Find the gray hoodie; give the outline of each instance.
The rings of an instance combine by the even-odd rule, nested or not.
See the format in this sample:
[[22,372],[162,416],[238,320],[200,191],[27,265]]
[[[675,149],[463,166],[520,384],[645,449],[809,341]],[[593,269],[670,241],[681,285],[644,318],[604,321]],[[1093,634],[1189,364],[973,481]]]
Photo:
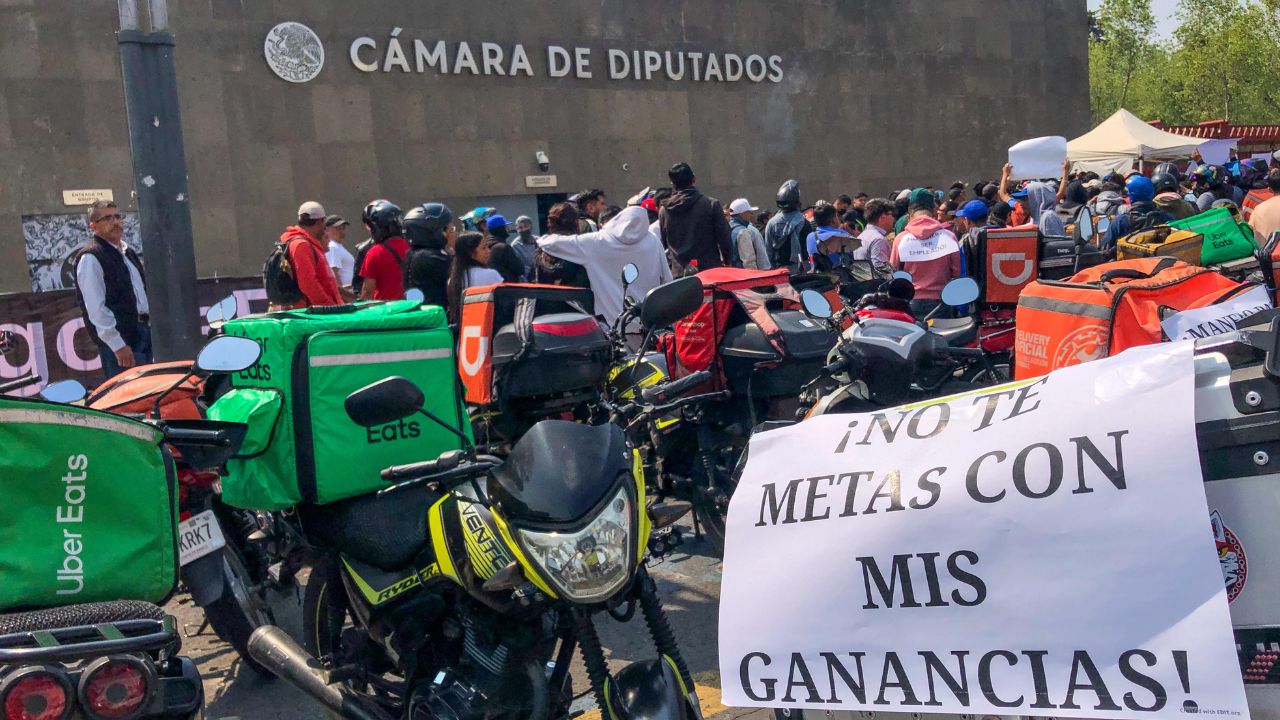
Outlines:
[[1040,182],[1033,182],[1026,186],[1027,198],[1031,214],[1042,235],[1066,236],[1065,226],[1056,212],[1056,193],[1048,184]]

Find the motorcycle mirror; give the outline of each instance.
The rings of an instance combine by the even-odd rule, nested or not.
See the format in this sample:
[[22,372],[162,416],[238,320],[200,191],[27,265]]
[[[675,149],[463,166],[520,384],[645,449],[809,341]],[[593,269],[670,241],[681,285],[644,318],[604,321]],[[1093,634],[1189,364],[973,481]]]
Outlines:
[[415,288],[410,288],[404,292],[404,299],[422,304],[425,300],[425,296],[421,289]]
[[344,401],[344,408],[349,418],[358,425],[365,427],[373,427],[387,424],[408,417],[421,409],[425,401],[424,393],[415,383],[403,377],[392,376],[368,385],[349,394]]
[[248,368],[255,364],[261,355],[261,347],[257,341],[248,338],[224,335],[209,341],[201,350],[196,359],[195,368],[205,372],[237,372]]
[[913,282],[913,276],[908,272],[901,270],[896,271],[891,275],[892,279],[901,279],[905,280],[909,282]]
[[634,283],[638,279],[639,273],[638,267],[633,263],[628,263],[622,270],[622,275],[621,275],[624,287]]
[[803,309],[806,314],[813,318],[820,319],[829,319],[832,315],[832,308],[829,301],[823,294],[811,289],[801,291],[800,296]]
[[683,318],[697,310],[703,302],[703,284],[695,275],[678,279],[650,290],[643,303],[640,315],[641,321],[645,327],[650,329],[669,325]]
[[976,300],[980,294],[978,284],[972,278],[964,277],[951,280],[942,290],[941,297],[944,304],[955,307],[968,304]]
[[212,330],[220,327],[227,321],[235,317],[238,309],[238,303],[234,295],[231,295],[226,297],[209,307],[205,315],[206,323]]
[[63,404],[73,403],[83,399],[87,394],[86,388],[79,382],[75,380],[63,380],[45,386],[39,393],[42,399],[49,402]]
[[1110,224],[1110,219],[1104,216],[1096,221],[1095,236],[1104,237],[1108,232]]
[[1081,242],[1086,243],[1090,243],[1095,233],[1092,211],[1086,207],[1081,211],[1076,224],[1078,234]]

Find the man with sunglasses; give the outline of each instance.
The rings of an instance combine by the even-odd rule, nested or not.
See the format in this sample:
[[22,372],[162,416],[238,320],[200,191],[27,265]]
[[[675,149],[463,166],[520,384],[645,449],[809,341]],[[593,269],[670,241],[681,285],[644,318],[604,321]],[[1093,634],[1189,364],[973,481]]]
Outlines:
[[149,310],[141,261],[124,241],[124,218],[114,202],[99,200],[90,205],[87,212],[88,225],[93,238],[77,252],[75,264],[77,297],[87,330],[99,351],[105,378],[109,379],[127,368],[152,362],[152,350],[149,326]]

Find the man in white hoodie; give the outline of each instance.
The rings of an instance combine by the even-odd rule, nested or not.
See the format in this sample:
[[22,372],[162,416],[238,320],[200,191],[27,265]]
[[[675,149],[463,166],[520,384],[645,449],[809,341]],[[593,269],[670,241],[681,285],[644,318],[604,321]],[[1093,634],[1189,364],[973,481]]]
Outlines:
[[594,297],[595,313],[611,324],[624,310],[622,270],[629,263],[635,264],[639,271],[638,279],[628,287],[627,292],[635,300],[642,300],[649,290],[672,280],[672,275],[661,242],[650,233],[648,213],[643,207],[626,207],[600,230],[578,235],[548,235],[538,239],[538,247],[551,256],[580,264],[586,269]]

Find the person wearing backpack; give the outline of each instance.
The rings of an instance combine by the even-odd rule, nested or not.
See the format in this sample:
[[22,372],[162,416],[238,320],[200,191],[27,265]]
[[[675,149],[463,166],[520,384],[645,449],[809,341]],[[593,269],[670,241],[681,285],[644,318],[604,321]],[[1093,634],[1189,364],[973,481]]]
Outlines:
[[326,215],[324,208],[317,202],[309,201],[298,207],[298,225],[287,227],[263,268],[264,284],[272,311],[320,305],[336,305],[342,303],[336,279],[326,257],[326,248],[322,242],[325,228],[324,222]]
[[409,252],[409,246],[403,235],[402,221],[403,216],[399,207],[384,198],[369,202],[362,215],[362,219],[374,242],[365,255],[360,272],[363,279],[360,296],[361,300],[395,300],[404,298],[404,262]]

